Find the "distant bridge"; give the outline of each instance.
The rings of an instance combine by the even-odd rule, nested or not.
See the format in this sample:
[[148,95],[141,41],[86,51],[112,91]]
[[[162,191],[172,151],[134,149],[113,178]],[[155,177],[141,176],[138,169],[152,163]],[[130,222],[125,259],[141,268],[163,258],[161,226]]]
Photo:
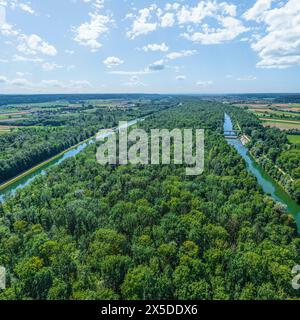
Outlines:
[[241,134],[241,130],[225,130],[224,133],[225,138],[228,139],[238,139]]

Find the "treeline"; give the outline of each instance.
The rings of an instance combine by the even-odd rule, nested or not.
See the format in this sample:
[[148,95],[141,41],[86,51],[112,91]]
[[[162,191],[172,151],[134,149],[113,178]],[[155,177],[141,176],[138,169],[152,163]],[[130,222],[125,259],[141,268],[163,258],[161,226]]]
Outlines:
[[65,128],[40,128],[22,129],[7,135],[0,135],[0,184],[11,178],[52,157],[74,145],[94,135],[98,130],[94,127],[83,128],[81,127],[69,127]]
[[152,116],[139,125],[144,128],[206,128],[205,171],[201,176],[187,177],[183,167],[171,165],[135,166],[100,166],[95,160],[96,146],[91,144],[84,152],[55,168],[0,206],[0,265],[7,267],[7,289],[0,292],[0,299],[211,299],[282,299],[299,298],[299,292],[291,287],[291,269],[299,262],[300,244],[294,220],[260,190],[253,176],[249,174],[242,159],[232,147],[228,145],[222,135],[224,107],[220,104],[191,102],[187,101],[184,105]]
[[116,99],[124,100],[131,99],[159,99],[164,96],[153,94],[93,94],[39,94],[37,95],[0,95],[0,106],[6,105],[19,104],[43,103],[48,102],[66,101],[71,102],[79,102],[89,100],[96,100],[101,99],[105,100]]
[[285,188],[298,203],[300,203],[300,149],[295,145],[288,142],[287,133],[276,128],[263,127],[257,117],[251,113],[236,107],[230,106],[228,110],[234,118],[240,125],[245,133],[252,139],[248,146],[252,154],[266,171]]

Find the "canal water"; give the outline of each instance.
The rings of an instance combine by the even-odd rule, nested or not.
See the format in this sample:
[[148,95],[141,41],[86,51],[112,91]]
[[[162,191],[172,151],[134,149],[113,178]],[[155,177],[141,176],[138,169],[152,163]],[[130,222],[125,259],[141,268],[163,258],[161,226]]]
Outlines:
[[[90,144],[95,143],[95,137],[91,138],[91,139],[68,151],[59,157],[40,168],[23,178],[10,185],[10,186],[0,192],[0,203],[4,202],[4,201],[7,196],[11,196],[15,194],[19,190],[27,186],[39,176],[41,175],[45,175],[49,169],[53,167],[58,165],[67,159],[75,156],[81,152]],[[99,138],[102,137],[106,137],[111,134],[116,130],[122,129],[126,126],[124,125],[121,127],[113,130],[109,130],[105,133],[96,136]],[[144,119],[135,119],[127,122],[127,128],[135,124],[139,121],[141,121]],[[104,133],[106,130],[103,130]]]
[[[228,143],[234,147],[243,158],[247,164],[247,168],[256,178],[259,184],[262,188],[265,193],[270,195],[275,201],[280,203],[286,206],[288,213],[292,215],[295,219],[298,227],[298,231],[300,231],[300,205],[290,197],[288,193],[284,191],[284,189],[260,167],[248,153],[248,148],[242,144],[242,142],[238,139],[227,139]],[[224,131],[229,131],[233,130],[233,124],[231,119],[229,115],[225,113],[224,127]]]

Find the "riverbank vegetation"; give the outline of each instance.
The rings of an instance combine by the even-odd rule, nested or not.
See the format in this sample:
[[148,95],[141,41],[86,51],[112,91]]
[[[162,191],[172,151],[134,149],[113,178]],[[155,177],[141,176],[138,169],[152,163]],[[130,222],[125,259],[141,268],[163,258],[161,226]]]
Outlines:
[[[7,268],[7,289],[0,292],[0,299],[281,299],[300,298],[299,292],[291,287],[291,269],[299,262],[300,240],[296,231],[295,221],[267,196],[263,194],[255,179],[247,170],[244,162],[235,149],[227,144],[222,134],[225,106],[215,103],[200,103],[191,98],[182,105],[151,116],[138,125],[147,130],[154,128],[206,128],[205,171],[201,176],[186,177],[184,166],[165,165],[143,166],[101,166],[95,161],[96,145],[90,145],[84,152],[54,168],[45,176],[41,177],[0,206],[0,264]],[[276,132],[276,137],[285,144],[285,137]]]
[[252,113],[236,107],[228,107],[235,121],[239,123],[243,130],[251,139],[251,141],[248,146],[252,154],[263,168],[265,170],[286,189],[295,200],[300,204],[300,148],[295,144],[290,142],[287,133],[277,128],[264,127],[259,119]]

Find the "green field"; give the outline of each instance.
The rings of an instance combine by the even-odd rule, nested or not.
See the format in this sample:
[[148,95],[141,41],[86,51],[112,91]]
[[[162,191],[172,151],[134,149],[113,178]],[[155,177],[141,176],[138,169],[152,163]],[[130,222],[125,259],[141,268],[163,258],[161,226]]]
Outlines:
[[290,142],[290,143],[298,145],[300,145],[300,135],[288,135],[288,139]]
[[299,129],[300,131],[300,121],[285,120],[277,119],[270,119],[260,118],[261,121],[264,126],[280,128],[278,129],[282,130]]
[[0,135],[3,135],[8,133],[9,131],[10,133],[10,129],[0,129]]

